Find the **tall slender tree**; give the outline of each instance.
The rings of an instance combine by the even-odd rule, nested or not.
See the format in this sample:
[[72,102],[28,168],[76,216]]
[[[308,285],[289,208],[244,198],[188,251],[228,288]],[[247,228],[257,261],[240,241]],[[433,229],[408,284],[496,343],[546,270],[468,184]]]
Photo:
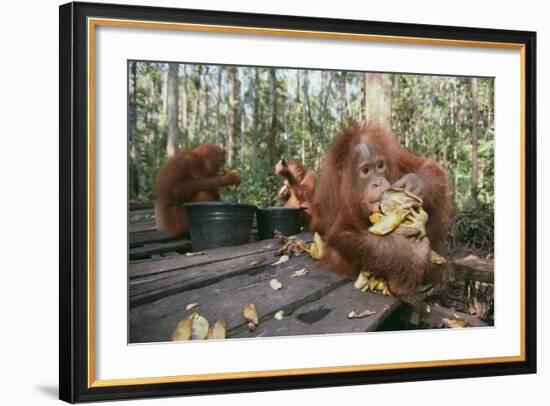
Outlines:
[[339,109],[340,125],[345,125],[348,120],[348,104],[347,89],[348,75],[346,71],[343,71],[340,76],[340,81],[339,85],[340,89],[340,104]]
[[193,136],[193,140],[196,140],[199,134],[200,118],[200,109],[202,77],[203,65],[200,64],[196,65],[195,74],[193,79],[195,91],[195,98],[192,109],[192,122],[190,126]]
[[216,123],[215,125],[216,137],[215,141],[217,145],[221,145],[222,141],[221,126],[221,114],[222,92],[222,82],[223,66],[218,66],[217,85],[216,109]]
[[471,180],[471,187],[472,207],[477,210],[478,204],[478,93],[478,83],[477,78],[471,79],[472,117],[472,129],[471,134],[472,152],[471,157],[472,161]]
[[253,87],[254,99],[253,121],[252,128],[253,133],[251,143],[252,141],[252,149],[251,168],[253,172],[256,168],[257,152],[257,145],[256,141],[258,137],[259,133],[260,117],[260,88],[261,84],[260,79],[260,68],[256,68],[254,71],[254,83]]
[[168,127],[166,150],[168,158],[169,157],[173,156],[178,149],[179,138],[178,131],[178,78],[179,64],[175,63],[168,63],[167,93]]
[[367,123],[377,125],[383,128],[391,129],[391,76],[387,74],[367,73],[365,76],[365,103],[366,111],[365,111]]
[[269,68],[269,86],[270,90],[269,97],[269,110],[270,112],[268,118],[268,146],[270,167],[273,168],[277,160],[277,147],[276,143],[277,129],[277,85],[276,68]]
[[229,132],[228,143],[226,148],[227,152],[227,161],[229,166],[232,166],[234,161],[235,145],[240,129],[240,83],[237,74],[237,68],[233,66],[229,68],[229,79],[231,84],[231,88],[229,96]]
[[130,85],[130,95],[129,128],[129,132],[130,144],[132,148],[133,156],[135,163],[136,174],[138,182],[137,185],[138,186],[137,195],[145,191],[145,177],[140,144],[138,139],[137,126],[137,62],[134,61],[130,63],[131,78]]
[[181,112],[181,123],[182,137],[180,140],[180,144],[184,149],[186,146],[186,140],[188,137],[188,83],[187,66],[184,64],[180,65],[183,69],[183,79],[181,100],[181,104],[180,108]]

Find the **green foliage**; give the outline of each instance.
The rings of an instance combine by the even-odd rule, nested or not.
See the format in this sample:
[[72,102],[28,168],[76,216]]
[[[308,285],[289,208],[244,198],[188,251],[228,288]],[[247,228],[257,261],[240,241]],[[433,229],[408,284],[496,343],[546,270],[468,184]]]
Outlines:
[[449,233],[449,242],[452,247],[464,246],[468,248],[478,249],[486,251],[492,250],[494,245],[494,218],[492,208],[481,208],[477,210],[473,210],[459,213],[453,218]]

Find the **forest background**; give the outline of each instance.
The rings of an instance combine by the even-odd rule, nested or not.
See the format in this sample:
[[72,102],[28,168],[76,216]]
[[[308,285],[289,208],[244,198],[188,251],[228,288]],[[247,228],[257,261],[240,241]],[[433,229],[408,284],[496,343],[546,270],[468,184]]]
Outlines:
[[234,200],[261,205],[279,205],[275,194],[283,181],[273,174],[273,166],[280,159],[299,159],[309,168],[319,171],[324,153],[339,130],[351,121],[375,122],[392,130],[402,145],[423,156],[435,158],[448,172],[452,184],[455,213],[449,235],[449,245],[493,251],[494,178],[494,79],[482,78],[319,70],[128,61],[128,81],[129,199],[134,200],[152,200],[156,174],[161,165],[178,149],[193,148],[203,143],[216,143],[227,150],[227,166],[241,172],[242,183],[235,191],[223,190],[222,200]]

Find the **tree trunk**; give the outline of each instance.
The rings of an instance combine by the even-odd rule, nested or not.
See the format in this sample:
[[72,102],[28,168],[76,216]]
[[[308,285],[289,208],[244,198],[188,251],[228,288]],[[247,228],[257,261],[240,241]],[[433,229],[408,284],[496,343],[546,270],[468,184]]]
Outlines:
[[191,129],[193,133],[193,140],[198,136],[198,131],[199,123],[198,123],[200,115],[200,99],[201,99],[200,95],[201,85],[202,65],[197,65],[196,71],[197,70],[195,82],[195,98],[193,106],[193,113],[192,118]]
[[182,96],[181,101],[182,99],[182,104],[181,108],[182,112],[181,127],[183,131],[183,138],[180,143],[184,149],[186,146],[186,141],[188,138],[188,78],[186,66],[187,65],[183,65],[183,83]]
[[367,97],[367,73],[363,73],[362,75],[361,73],[361,99],[360,120],[362,121],[366,121],[367,113],[367,101],[366,103]]
[[167,95],[168,125],[167,143],[166,148],[167,156],[170,157],[174,155],[178,149],[178,76],[179,64],[175,63],[170,63],[168,66]]
[[[291,119],[291,114],[290,103],[286,102],[285,101],[284,110],[284,118],[283,116],[284,124],[284,129],[286,136],[287,155],[287,159],[293,159],[292,155],[291,144],[291,136],[292,131],[290,130],[291,126],[290,127]],[[286,100],[289,100],[288,96]]]
[[204,94],[203,101],[203,105],[202,114],[199,115],[199,138],[201,144],[206,142],[207,136],[209,132],[209,92],[210,90],[208,84],[207,77],[209,70],[209,66],[205,67],[203,84]]
[[227,162],[230,167],[233,165],[234,157],[235,142],[238,136],[240,128],[240,108],[239,104],[240,94],[240,84],[237,75],[237,68],[233,66],[229,68],[229,74],[231,86],[231,90],[229,96],[229,105],[230,109],[229,114],[229,136],[227,148]]
[[133,149],[133,153],[135,162],[136,172],[138,182],[137,183],[138,189],[136,194],[139,195],[139,193],[145,191],[145,179],[140,145],[139,143],[137,131],[137,62],[131,62],[131,84],[130,115],[129,132],[130,142]]
[[257,155],[256,142],[258,135],[259,123],[260,93],[260,68],[255,68],[254,85],[254,103],[253,120],[252,149],[252,153],[251,168],[253,172],[256,167],[256,161]]
[[304,100],[306,105],[306,109],[308,117],[309,132],[310,132],[309,136],[312,137],[314,134],[314,123],[312,115],[310,99],[309,94],[309,71],[305,70],[304,73],[303,90],[304,96]]
[[365,111],[367,123],[378,126],[385,129],[391,130],[391,76],[387,74],[381,74],[367,73],[365,77],[365,103],[366,111]]
[[321,92],[319,98],[321,104],[320,108],[319,131],[320,131],[319,136],[322,141],[325,129],[325,120],[327,113],[327,106],[328,100],[331,94],[331,88],[334,76],[334,75],[330,74],[330,78],[327,85],[326,75],[324,71],[322,74],[321,88]]
[[215,141],[217,145],[221,145],[222,141],[221,128],[221,110],[222,88],[222,66],[218,67],[217,89],[216,120],[216,141]]
[[[239,156],[240,160],[239,164],[242,166],[244,161],[244,157],[246,146],[246,130],[245,132],[246,124],[246,112],[244,108],[245,103],[244,86],[240,86],[239,100],[240,100],[239,104],[240,108],[240,147]],[[242,74],[243,72],[241,84],[245,83],[244,70],[241,70]]]
[[268,146],[270,161],[270,167],[273,168],[277,160],[276,144],[277,118],[277,107],[276,70],[273,68],[269,68],[270,95],[269,96],[269,108],[270,112],[268,120],[269,120],[268,127],[269,128],[268,135]]
[[478,87],[477,78],[473,78],[471,83],[472,91],[472,131],[471,135],[472,149],[472,164],[471,183],[471,187],[472,203],[473,209],[477,209],[478,205],[478,190],[477,186],[478,180],[478,162],[477,158],[478,136],[478,110],[477,91]]
[[347,91],[347,72],[342,72],[340,80],[340,117],[339,117],[341,125],[345,125],[348,121],[348,114]]

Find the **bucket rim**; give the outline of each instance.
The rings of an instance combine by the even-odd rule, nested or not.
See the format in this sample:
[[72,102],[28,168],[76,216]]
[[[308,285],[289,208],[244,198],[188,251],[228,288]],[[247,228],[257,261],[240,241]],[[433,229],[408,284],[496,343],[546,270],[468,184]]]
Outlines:
[[226,202],[214,201],[216,202],[210,201],[212,202],[199,202],[183,203],[183,207],[187,208],[202,207],[225,207],[223,206],[232,207],[245,208],[256,209],[257,207],[253,204],[234,202]]
[[257,207],[256,209],[257,211],[268,212],[294,212],[303,211],[303,208],[287,207],[271,206],[268,206],[264,207]]

